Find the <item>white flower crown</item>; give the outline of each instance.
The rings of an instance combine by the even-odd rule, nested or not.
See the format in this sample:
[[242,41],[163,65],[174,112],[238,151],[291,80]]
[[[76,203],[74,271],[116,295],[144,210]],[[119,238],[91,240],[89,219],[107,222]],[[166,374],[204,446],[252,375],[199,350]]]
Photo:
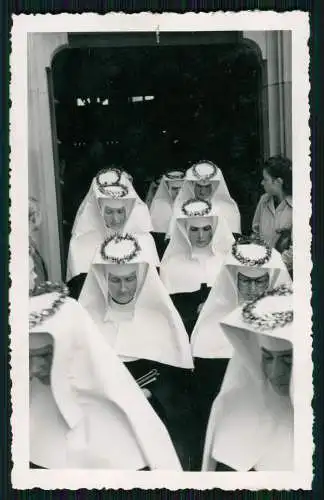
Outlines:
[[100,250],[101,256],[105,261],[110,261],[113,263],[121,264],[130,262],[136,257],[141,250],[141,248],[136,238],[130,234],[126,233],[127,234],[117,234],[113,236],[107,238],[103,243]]
[[203,216],[209,214],[211,211],[212,207],[211,203],[207,200],[201,200],[194,198],[192,198],[183,203],[183,204],[181,208],[183,214],[189,217],[199,216]]
[[201,160],[192,166],[192,172],[195,177],[199,180],[209,180],[215,176],[217,172],[217,166],[210,161],[206,160]]
[[[276,309],[280,303],[280,299],[277,297],[287,297],[292,296],[293,293],[291,288],[286,285],[282,285],[274,289],[265,292],[259,297],[253,301],[248,303],[243,307],[242,314],[244,322],[249,324],[261,331],[271,330],[285,326],[293,321],[293,310],[290,309],[291,301],[290,299],[288,305],[289,309],[284,311]],[[285,300],[282,305],[287,305]]]

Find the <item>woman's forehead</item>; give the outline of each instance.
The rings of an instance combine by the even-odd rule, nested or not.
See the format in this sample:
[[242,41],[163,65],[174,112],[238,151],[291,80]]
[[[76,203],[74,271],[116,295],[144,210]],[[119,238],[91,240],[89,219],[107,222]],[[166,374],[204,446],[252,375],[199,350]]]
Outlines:
[[265,276],[269,274],[268,270],[264,268],[253,268],[249,267],[245,266],[247,267],[238,267],[238,270],[239,274],[243,275],[244,277],[254,279],[259,278]]
[[261,334],[258,337],[258,343],[261,349],[263,349],[269,352],[277,354],[285,352],[289,353],[293,348],[292,343],[285,339],[275,337],[271,335]]
[[209,225],[212,225],[213,219],[210,217],[190,217],[192,218],[188,218],[187,224],[189,228],[194,227],[205,227]]
[[101,198],[100,203],[103,209],[109,209],[114,210],[124,208],[126,204],[124,200],[112,199],[102,199]]
[[138,272],[138,264],[112,264],[107,266],[108,277],[109,276],[125,277]]

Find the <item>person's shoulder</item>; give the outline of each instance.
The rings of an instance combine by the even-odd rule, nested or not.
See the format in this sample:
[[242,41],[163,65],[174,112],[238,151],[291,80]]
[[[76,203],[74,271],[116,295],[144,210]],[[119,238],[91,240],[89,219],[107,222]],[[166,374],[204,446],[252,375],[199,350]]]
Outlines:
[[262,194],[259,200],[259,204],[267,204],[271,199],[271,195],[270,195],[266,193]]
[[287,205],[291,208],[293,208],[293,202],[292,197],[293,196],[289,195],[287,196],[286,196],[285,200]]

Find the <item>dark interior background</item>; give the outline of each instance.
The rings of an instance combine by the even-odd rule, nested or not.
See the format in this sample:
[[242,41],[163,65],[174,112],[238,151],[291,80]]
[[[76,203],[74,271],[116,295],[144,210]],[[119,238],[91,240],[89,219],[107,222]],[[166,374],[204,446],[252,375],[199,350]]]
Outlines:
[[[263,155],[261,110],[262,66],[256,47],[246,42],[195,45],[104,47],[67,48],[56,55],[52,69],[58,149],[61,206],[59,215],[63,224],[63,253],[66,257],[74,217],[93,177],[100,168],[114,164],[122,167],[133,175],[135,188],[144,200],[151,181],[168,169],[185,169],[191,163],[200,159],[213,160],[222,170],[232,196],[237,201],[242,217],[242,232],[249,232],[254,209],[261,191],[259,163]],[[144,99],[134,103],[134,96]]]

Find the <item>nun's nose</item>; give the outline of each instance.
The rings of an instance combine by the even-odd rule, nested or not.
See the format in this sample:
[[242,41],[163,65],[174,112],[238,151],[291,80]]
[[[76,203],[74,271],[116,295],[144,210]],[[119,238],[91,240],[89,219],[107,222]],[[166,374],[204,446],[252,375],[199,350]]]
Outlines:
[[282,368],[282,364],[280,360],[276,358],[274,358],[271,364],[270,369],[270,379],[273,380],[274,380],[281,376],[283,371]]
[[125,292],[127,288],[126,286],[126,282],[123,280],[121,280],[121,284],[120,286],[121,292]]

